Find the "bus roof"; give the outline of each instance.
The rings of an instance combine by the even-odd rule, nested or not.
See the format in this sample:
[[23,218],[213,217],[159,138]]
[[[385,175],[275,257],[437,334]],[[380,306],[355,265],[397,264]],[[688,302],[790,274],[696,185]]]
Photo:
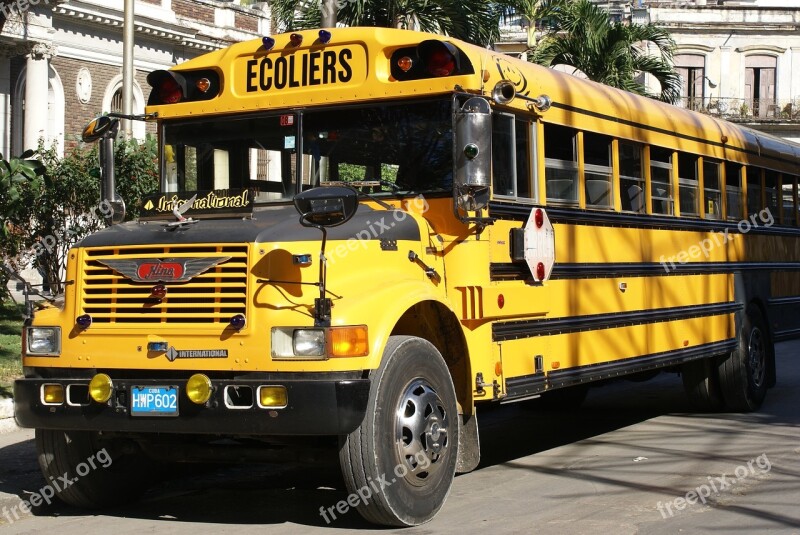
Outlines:
[[[189,84],[208,73],[218,76],[218,95],[171,104],[149,105],[147,112],[158,112],[159,118],[171,118],[285,109],[390,99],[414,98],[464,91],[489,96],[498,81],[511,81],[519,97],[507,104],[508,108],[528,109],[529,99],[547,94],[553,106],[543,113],[531,108],[546,123],[551,122],[679,150],[701,153],[709,157],[753,162],[768,167],[799,173],[800,145],[699,113],[666,104],[443,36],[405,30],[371,27],[300,31],[240,43],[196,58],[170,69],[170,73],[186,76]],[[456,57],[453,70],[448,75],[431,74],[412,66],[409,76],[397,67],[400,58],[417,60],[423,43],[446,46]]]

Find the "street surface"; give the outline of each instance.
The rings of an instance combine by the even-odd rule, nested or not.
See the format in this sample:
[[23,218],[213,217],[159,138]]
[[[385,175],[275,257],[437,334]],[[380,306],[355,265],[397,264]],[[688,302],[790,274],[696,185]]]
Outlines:
[[[676,374],[664,374],[646,383],[618,382],[593,389],[580,412],[542,413],[528,404],[514,404],[479,413],[483,458],[477,471],[457,477],[445,507],[431,523],[408,530],[374,530],[378,533],[430,534],[504,533],[567,534],[779,533],[800,534],[800,341],[778,345],[778,386],[770,391],[760,412],[752,414],[699,414],[691,412]],[[375,529],[352,510],[327,524],[319,511],[347,498],[335,467],[326,469],[292,466],[197,467],[197,474],[169,481],[149,491],[140,503],[113,510],[89,513],[62,505],[44,506],[11,522],[2,515],[45,484],[36,464],[32,430],[0,435],[0,533],[118,534],[227,532],[289,535],[294,534],[369,533]]]

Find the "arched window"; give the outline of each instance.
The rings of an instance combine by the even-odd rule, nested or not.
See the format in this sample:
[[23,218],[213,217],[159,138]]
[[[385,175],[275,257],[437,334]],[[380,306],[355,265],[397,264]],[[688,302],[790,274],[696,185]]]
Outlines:
[[679,54],[674,57],[674,61],[675,71],[680,75],[682,84],[681,96],[684,107],[695,110],[704,108],[705,88],[705,83],[706,79],[705,70],[705,56],[694,54]]
[[[122,112],[122,75],[120,74],[111,79],[106,88],[103,99],[102,109],[105,113],[110,111]],[[132,91],[133,100],[132,111],[135,115],[144,113],[145,101],[142,91],[138,83],[134,80]],[[133,137],[137,139],[144,140],[146,131],[144,121],[132,121]]]
[[764,117],[771,116],[777,111],[775,99],[776,95],[776,79],[777,57],[765,55],[751,55],[745,57],[745,90],[744,94],[747,106],[754,117]]

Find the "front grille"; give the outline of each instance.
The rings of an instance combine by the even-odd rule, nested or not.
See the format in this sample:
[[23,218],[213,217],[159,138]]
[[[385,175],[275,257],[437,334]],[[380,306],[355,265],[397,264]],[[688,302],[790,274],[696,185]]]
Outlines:
[[[247,293],[247,246],[195,246],[184,246],[87,249],[83,260],[80,304],[81,314],[91,314],[93,324],[227,324],[233,315],[246,313]],[[167,296],[160,300],[151,295],[156,282],[135,282],[103,264],[102,260],[129,260],[182,258],[231,257],[225,261],[186,282],[166,282]]]

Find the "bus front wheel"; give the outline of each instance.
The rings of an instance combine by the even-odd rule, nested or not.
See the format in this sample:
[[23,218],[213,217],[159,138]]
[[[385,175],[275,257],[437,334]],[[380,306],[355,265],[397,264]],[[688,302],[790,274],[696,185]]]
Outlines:
[[110,445],[99,444],[97,434],[86,431],[67,431],[36,429],[35,440],[40,468],[48,483],[52,483],[54,494],[66,504],[81,508],[92,509],[124,504],[138,499],[147,487],[147,474],[153,473],[148,468],[148,461],[139,453],[124,454],[114,450]]
[[757,410],[765,399],[769,374],[771,343],[764,319],[757,308],[750,306],[746,311],[738,337],[738,348],[718,361],[718,374],[723,397],[727,410],[746,412]]
[[441,355],[431,343],[419,338],[407,336],[391,336],[387,344],[381,365],[374,375],[365,418],[359,428],[344,438],[340,448],[340,464],[349,495],[348,502],[355,505],[362,516],[372,523],[395,526],[419,525],[433,518],[445,502],[454,478],[457,457],[459,424],[454,386],[447,367]]

